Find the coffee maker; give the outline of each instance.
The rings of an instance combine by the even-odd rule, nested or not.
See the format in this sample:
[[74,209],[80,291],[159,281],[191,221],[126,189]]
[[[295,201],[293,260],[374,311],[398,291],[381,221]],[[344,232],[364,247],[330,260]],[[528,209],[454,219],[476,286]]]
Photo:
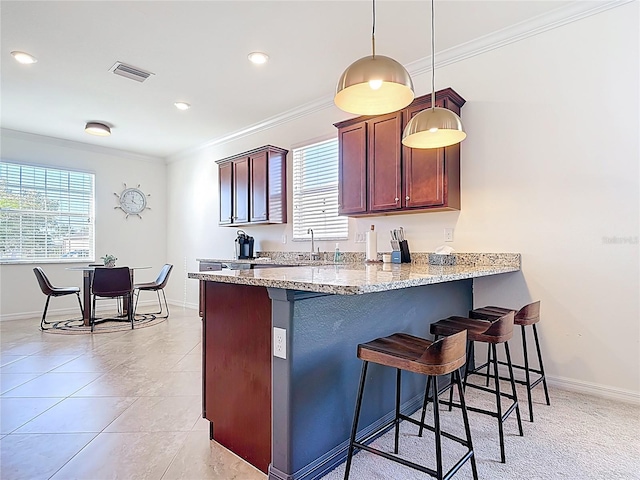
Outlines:
[[235,250],[237,259],[249,259],[253,258],[254,252],[254,238],[248,235],[242,230],[237,230],[237,237],[235,241]]

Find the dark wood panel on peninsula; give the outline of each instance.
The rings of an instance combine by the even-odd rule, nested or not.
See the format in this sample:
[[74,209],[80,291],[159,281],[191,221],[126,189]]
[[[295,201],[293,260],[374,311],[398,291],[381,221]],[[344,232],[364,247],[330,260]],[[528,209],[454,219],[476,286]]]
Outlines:
[[[362,116],[334,124],[338,128],[339,148],[339,211],[340,215],[357,216],[426,211],[460,210],[460,144],[438,149],[411,149],[401,145],[402,131],[411,118],[424,109],[431,107],[431,94],[415,99],[408,107],[400,111],[380,116]],[[436,92],[436,106],[450,109],[459,115],[465,100],[452,89],[448,88]]]
[[235,226],[258,224],[287,223],[286,164],[287,150],[268,145],[216,161],[219,169],[219,188],[220,210],[219,225]]
[[203,327],[203,417],[211,422],[212,438],[267,474],[271,457],[271,302],[266,288],[222,283],[205,282],[205,313]]

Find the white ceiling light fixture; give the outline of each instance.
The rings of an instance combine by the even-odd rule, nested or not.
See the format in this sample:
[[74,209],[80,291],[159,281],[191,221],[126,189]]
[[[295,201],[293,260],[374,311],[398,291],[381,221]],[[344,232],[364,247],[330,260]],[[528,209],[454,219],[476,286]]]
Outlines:
[[37,58],[25,52],[19,51],[12,51],[11,54],[15,59],[18,62],[22,64],[33,64],[37,62]]
[[178,110],[183,110],[181,111],[187,110],[192,106],[188,103],[184,102],[175,102],[174,105]]
[[413,85],[410,75],[402,65],[392,58],[375,54],[375,0],[373,0],[372,41],[372,55],[361,58],[350,65],[343,73],[338,82],[334,102],[340,109],[349,113],[364,115],[378,115],[396,111],[408,106],[415,97]]
[[461,120],[456,113],[448,109],[435,106],[435,67],[434,0],[431,0],[431,41],[432,85],[431,108],[426,109],[414,116],[404,129],[402,141],[403,145],[412,148],[424,149],[445,147],[459,143],[466,138]]
[[251,52],[248,56],[249,61],[250,61],[255,64],[264,64],[268,61],[269,57],[266,53],[262,52]]
[[111,130],[109,126],[103,123],[97,122],[88,122],[85,127],[85,132],[93,135],[100,136],[108,136],[111,134]]

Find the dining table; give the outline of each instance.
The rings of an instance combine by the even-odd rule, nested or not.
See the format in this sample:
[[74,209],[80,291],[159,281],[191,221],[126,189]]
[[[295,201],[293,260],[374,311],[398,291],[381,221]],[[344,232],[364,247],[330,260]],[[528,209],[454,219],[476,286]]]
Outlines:
[[[91,287],[95,269],[98,268],[105,268],[101,265],[89,265],[87,266],[81,266],[67,267],[67,270],[83,272],[83,285],[82,289],[83,293],[83,321],[85,326],[90,326],[91,308]],[[132,267],[128,267],[130,270],[132,289],[134,284],[134,271],[139,270],[150,269],[152,266],[134,266]],[[124,297],[123,302],[123,312],[125,315],[130,307],[128,297]]]

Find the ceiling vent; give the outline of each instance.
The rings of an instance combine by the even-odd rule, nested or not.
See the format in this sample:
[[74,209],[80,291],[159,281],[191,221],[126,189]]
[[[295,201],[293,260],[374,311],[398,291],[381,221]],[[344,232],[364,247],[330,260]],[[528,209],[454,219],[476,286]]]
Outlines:
[[143,82],[152,75],[154,75],[153,73],[144,70],[121,62],[117,62],[108,70],[115,74],[134,80],[138,82]]

